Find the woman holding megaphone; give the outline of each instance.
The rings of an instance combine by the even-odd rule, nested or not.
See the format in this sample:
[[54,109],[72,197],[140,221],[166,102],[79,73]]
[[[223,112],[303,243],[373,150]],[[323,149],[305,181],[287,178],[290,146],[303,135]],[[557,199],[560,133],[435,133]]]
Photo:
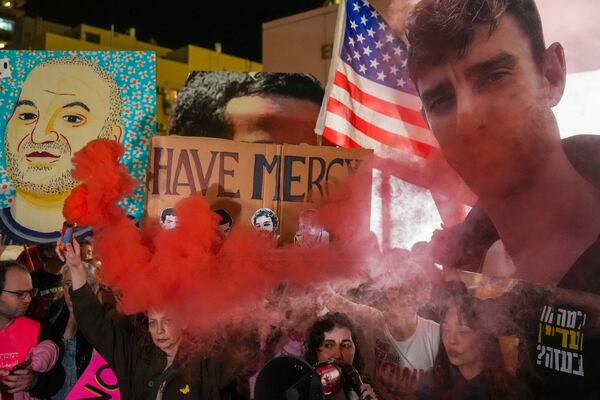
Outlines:
[[[316,320],[309,330],[306,357],[306,361],[315,367],[316,371],[322,377],[323,390],[327,396],[329,390],[333,393],[327,398],[339,400],[379,400],[370,384],[363,383],[361,378],[362,368],[362,361],[356,337],[354,326],[346,315],[338,312],[330,312]],[[336,392],[333,383],[331,388],[327,387],[328,380],[323,378],[327,374],[337,375],[336,370],[341,373],[342,389]]]

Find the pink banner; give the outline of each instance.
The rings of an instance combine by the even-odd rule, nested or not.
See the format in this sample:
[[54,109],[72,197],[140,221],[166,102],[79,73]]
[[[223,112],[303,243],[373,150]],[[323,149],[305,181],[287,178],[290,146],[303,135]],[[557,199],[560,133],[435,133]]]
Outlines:
[[121,399],[116,376],[105,360],[94,350],[90,363],[65,400],[97,399],[110,400],[119,400]]

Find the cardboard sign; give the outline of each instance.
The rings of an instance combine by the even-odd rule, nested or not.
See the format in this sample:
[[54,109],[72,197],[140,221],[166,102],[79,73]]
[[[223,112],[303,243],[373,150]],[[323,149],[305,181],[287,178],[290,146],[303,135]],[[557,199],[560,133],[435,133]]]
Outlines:
[[[121,160],[135,178],[144,183],[150,138],[155,134],[155,54],[151,52],[30,51],[3,51],[0,78],[0,205],[0,229],[5,234],[8,244],[55,243],[63,224],[62,208],[65,199],[78,182],[71,177],[71,157],[89,141],[100,138],[118,141],[124,145],[125,152]],[[132,196],[125,199],[121,204],[128,214],[138,219],[143,218],[144,189],[141,183]],[[79,238],[89,234],[89,230],[82,229],[77,234]]]
[[94,352],[88,366],[65,400],[96,399],[101,399],[110,400],[108,399],[120,400],[121,397],[116,376],[105,360],[95,351]]
[[[317,208],[319,203],[325,200],[332,188],[354,173],[364,159],[371,154],[369,150],[300,145],[264,144],[252,144],[219,139],[173,136],[153,138],[150,156],[147,213],[151,216],[166,219],[165,210],[173,207],[178,200],[198,192],[207,197],[213,209],[223,209],[233,218],[233,224],[239,223],[256,225],[257,221],[255,214],[260,209],[267,208],[275,213],[279,222],[280,243],[292,242],[298,227],[298,217],[302,211]],[[371,192],[371,182],[363,182],[365,191]]]

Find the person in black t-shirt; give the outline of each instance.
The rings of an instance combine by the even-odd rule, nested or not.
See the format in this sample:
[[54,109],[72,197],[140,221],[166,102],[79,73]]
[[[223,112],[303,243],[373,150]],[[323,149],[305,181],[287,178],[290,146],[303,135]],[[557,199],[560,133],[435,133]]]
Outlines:
[[53,304],[61,296],[63,288],[61,270],[64,264],[57,256],[54,249],[55,245],[38,245],[38,251],[43,266],[31,272],[31,277],[34,288],[38,290],[38,294],[32,301],[28,314],[33,318],[41,321],[51,319],[55,316],[49,315]]
[[[408,70],[423,103],[423,113],[446,159],[479,198],[480,206],[493,225],[515,268],[512,277],[554,287],[600,293],[600,263],[598,238],[600,231],[600,190],[574,166],[573,158],[566,155],[552,109],[561,99],[566,79],[566,65],[562,46],[558,42],[546,47],[540,18],[534,0],[422,0],[412,11],[407,23],[407,37],[410,44],[407,61]],[[549,398],[590,398],[600,393],[599,370],[597,366],[600,339],[591,322],[598,319],[598,312],[576,296],[566,296],[550,291],[551,295],[531,299],[526,296],[511,295],[512,302],[503,302],[524,317],[511,316],[518,326],[536,373],[542,380],[543,394]]]

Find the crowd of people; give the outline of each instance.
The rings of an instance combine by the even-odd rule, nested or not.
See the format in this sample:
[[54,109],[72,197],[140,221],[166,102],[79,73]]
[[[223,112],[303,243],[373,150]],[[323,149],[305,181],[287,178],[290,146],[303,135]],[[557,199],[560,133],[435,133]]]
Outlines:
[[[119,313],[118,298],[96,278],[96,274],[101,265],[94,253],[92,241],[67,243],[65,254],[57,247],[52,254],[41,245],[42,266],[31,273],[19,262],[0,262],[1,315],[0,337],[4,339],[1,349],[12,344],[17,349],[10,368],[2,368],[2,391],[20,398],[66,398],[89,364],[94,352],[99,353],[115,372],[122,398],[175,398],[183,391],[194,399],[252,399],[259,370],[270,360],[283,355],[302,358],[317,370],[324,363],[334,363],[343,374],[350,365],[362,379],[358,388],[342,378],[341,389],[325,399],[385,399],[470,398],[515,399],[534,398],[537,382],[530,377],[526,380],[516,374],[515,362],[525,363],[523,358],[511,359],[486,315],[489,306],[453,274],[445,274],[433,265],[435,259],[422,256],[422,244],[416,245],[412,251],[397,251],[380,259],[401,274],[389,270],[378,276],[367,277],[349,290],[333,289],[331,285],[315,287],[298,292],[279,287],[269,299],[285,321],[281,326],[243,325],[220,337],[223,342],[201,352],[196,342],[200,337],[185,320],[177,319],[169,309],[151,309],[140,315],[126,316]],[[53,279],[36,280],[41,270]],[[289,294],[295,301],[277,301]],[[32,307],[37,301],[44,306]],[[46,282],[57,281],[54,287]]]

